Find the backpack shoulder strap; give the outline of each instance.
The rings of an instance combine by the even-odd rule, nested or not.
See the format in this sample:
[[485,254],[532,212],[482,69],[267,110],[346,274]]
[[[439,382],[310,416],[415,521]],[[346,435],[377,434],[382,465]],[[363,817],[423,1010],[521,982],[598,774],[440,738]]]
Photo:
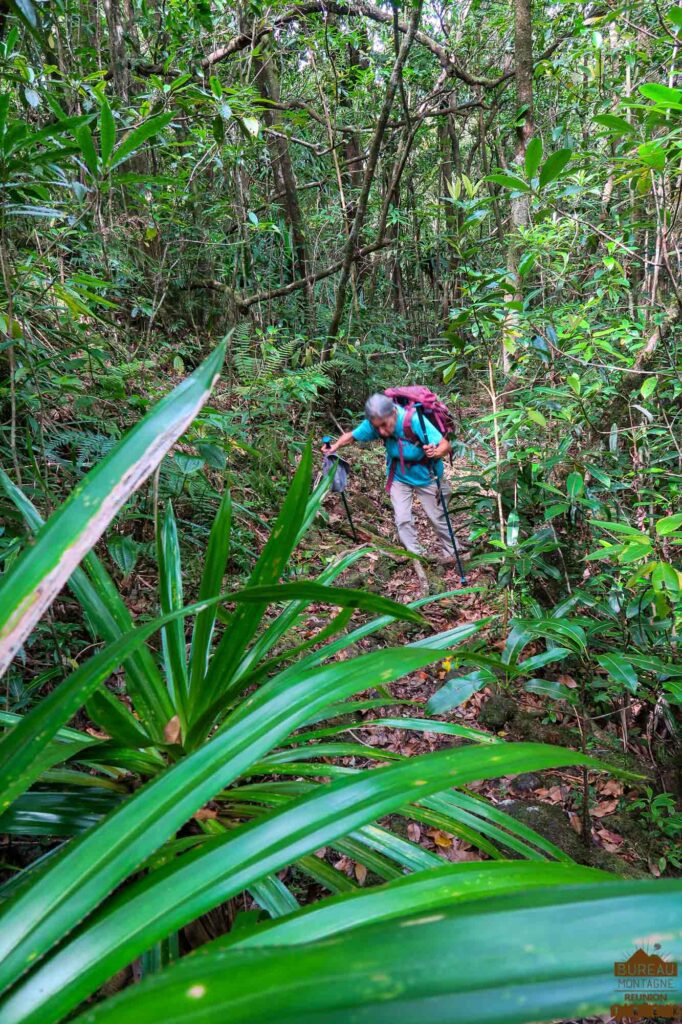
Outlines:
[[416,429],[413,421],[415,416],[419,419],[415,405],[412,404],[405,409],[403,421],[403,430],[406,440],[415,445],[421,447],[428,443],[428,436],[420,436]]
[[424,445],[424,440],[419,437],[415,430],[412,422],[416,411],[414,404],[410,404],[405,410],[404,413],[402,426],[405,439],[409,442],[420,447]]

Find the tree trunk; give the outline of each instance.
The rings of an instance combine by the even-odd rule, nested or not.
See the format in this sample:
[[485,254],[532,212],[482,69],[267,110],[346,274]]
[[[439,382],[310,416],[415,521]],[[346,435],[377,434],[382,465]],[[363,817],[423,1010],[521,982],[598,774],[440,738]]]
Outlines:
[[109,56],[110,73],[116,93],[126,101],[129,97],[130,80],[125,51],[125,29],[119,0],[103,0],[103,4],[108,28]]
[[329,344],[336,338],[342,318],[346,292],[351,268],[364,224],[370,190],[374,177],[383,139],[403,67],[414,39],[420,19],[423,0],[418,0],[414,9],[408,30],[403,40],[390,77],[365,166],[362,186],[352,227],[345,248],[342,268],[337,289],[334,313],[328,336]]
[[[524,113],[519,115],[516,131],[516,144],[514,158],[516,169],[522,173],[527,147],[534,130],[533,103],[533,72],[531,0],[515,0],[515,33],[514,40],[515,62],[515,77],[518,109]],[[530,200],[528,194],[520,194],[511,198],[511,226],[507,262],[509,278],[514,290],[508,296],[508,300],[522,301],[522,284],[518,269],[521,253],[520,231],[530,224]],[[511,359],[518,333],[518,318],[515,312],[509,312],[503,326],[502,353],[502,365],[504,373],[510,373]]]
[[278,109],[270,104],[281,104],[279,83],[273,67],[273,57],[266,45],[262,42],[259,54],[253,58],[256,69],[255,83],[265,103],[262,111],[263,119],[267,127],[278,134],[268,134],[267,140],[277,192],[281,194],[286,217],[292,233],[292,258],[291,279],[303,279],[309,282],[305,286],[308,309],[308,316],[312,319],[314,308],[313,284],[308,281],[311,272],[308,259],[306,239],[298,196],[296,180],[287,140],[283,136],[281,118]]

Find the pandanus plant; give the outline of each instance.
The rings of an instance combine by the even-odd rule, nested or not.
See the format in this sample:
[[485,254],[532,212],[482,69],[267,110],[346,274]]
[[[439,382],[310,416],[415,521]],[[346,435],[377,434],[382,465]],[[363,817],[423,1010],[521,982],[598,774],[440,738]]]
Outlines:
[[[333,586],[340,573],[364,552],[356,550],[327,567],[314,582],[280,582],[296,543],[313,520],[326,484],[310,496],[311,454],[305,450],[277,520],[245,586],[224,588],[231,519],[229,494],[224,494],[211,530],[197,602],[184,606],[182,566],[173,511],[168,507],[158,528],[160,616],[137,627],[93,547],[129,495],[150,475],[207,398],[224,356],[221,348],[143,419],[44,524],[30,500],[3,475],[3,486],[35,535],[7,572],[0,588],[0,655],[5,668],[63,585],[67,582],[101,648],[23,716],[3,714],[0,830],[51,837],[50,849],[3,886],[0,912],[0,1016],[4,1022],[58,1022],[85,1004],[77,1021],[316,1021],[521,1021],[601,1011],[613,1001],[613,963],[631,943],[664,933],[669,954],[678,954],[682,916],[679,882],[631,883],[573,863],[550,843],[462,788],[474,780],[565,765],[599,765],[584,755],[540,744],[508,744],[454,724],[415,717],[380,720],[382,725],[449,734],[461,744],[411,759],[342,738],[355,712],[397,703],[386,690],[395,679],[428,665],[479,630],[481,622],[462,625],[401,647],[335,658],[397,618],[427,626],[418,602],[406,607],[376,595]],[[267,919],[237,928],[186,957],[178,937],[192,921],[246,891]],[[400,815],[463,836],[491,859],[453,865],[381,825],[387,815]],[[87,1003],[114,974],[136,960],[150,976],[113,998]],[[304,908],[277,873],[292,866],[331,895]],[[287,637],[313,602],[338,610],[314,636],[287,644]],[[326,846],[364,866],[370,885],[362,889],[317,853]],[[67,725],[83,707],[109,740]],[[125,672],[126,704],[103,684],[121,665]],[[349,622],[356,609],[365,616],[353,629]],[[389,764],[358,769],[373,758]],[[161,632],[160,652],[151,642]]]

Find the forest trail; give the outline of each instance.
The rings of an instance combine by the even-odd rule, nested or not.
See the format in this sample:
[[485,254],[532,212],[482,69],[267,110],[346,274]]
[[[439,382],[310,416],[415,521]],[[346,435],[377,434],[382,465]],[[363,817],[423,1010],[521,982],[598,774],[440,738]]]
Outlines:
[[[354,450],[346,495],[360,543],[386,538],[386,552],[378,545],[340,577],[341,585],[371,590],[406,604],[425,595],[424,581],[431,595],[450,594],[423,609],[434,633],[489,617],[492,622],[480,635],[484,648],[501,650],[505,643],[499,637],[499,621],[504,612],[503,591],[495,585],[495,574],[488,566],[468,568],[467,562],[475,550],[469,540],[468,516],[461,508],[458,481],[472,471],[465,459],[456,459],[445,469],[452,486],[453,529],[462,547],[467,586],[462,589],[457,568],[429,564],[417,573],[414,560],[400,555],[390,503],[385,493],[383,452]],[[647,863],[645,835],[624,814],[611,818],[627,785],[596,771],[587,774],[592,794],[589,843],[584,841],[581,809],[583,778],[580,770],[569,768],[471,783],[467,791],[491,801],[495,806],[538,831],[579,863],[601,867],[631,877],[648,877],[656,864]],[[543,742],[575,746],[579,741],[574,717],[559,710],[548,715],[546,701],[517,687],[514,692],[494,693],[486,686],[445,715],[429,715],[436,720],[448,721],[507,740]],[[396,705],[357,712],[357,724],[350,734],[359,743],[395,754],[412,757],[463,742],[441,733],[399,729],[391,725],[363,728],[363,721],[402,716],[422,717],[427,701],[449,679],[465,672],[452,667],[457,655],[452,651],[438,665],[410,674],[390,687],[396,700],[415,702],[415,708]],[[329,492],[324,501],[327,524],[318,523],[311,533],[321,571],[328,561],[356,548],[340,496]],[[410,823],[408,838],[452,862],[474,861],[486,856],[463,837]],[[430,635],[414,626],[396,622],[377,638],[360,641],[357,650],[368,651],[387,644],[402,644]],[[436,547],[433,531],[419,503],[414,501],[415,524],[425,553]],[[612,738],[603,732],[598,756],[612,756]],[[344,855],[335,866],[351,875],[360,868]],[[362,763],[356,757],[345,761],[354,767],[367,767],[377,761]],[[631,760],[627,767],[648,773]]]

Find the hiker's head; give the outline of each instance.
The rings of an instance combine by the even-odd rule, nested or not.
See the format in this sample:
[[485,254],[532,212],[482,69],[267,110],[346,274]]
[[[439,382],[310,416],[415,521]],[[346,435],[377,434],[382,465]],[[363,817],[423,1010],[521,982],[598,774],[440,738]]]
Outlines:
[[392,436],[396,428],[397,409],[393,401],[384,394],[377,393],[370,396],[365,403],[365,416],[381,436],[385,438]]

